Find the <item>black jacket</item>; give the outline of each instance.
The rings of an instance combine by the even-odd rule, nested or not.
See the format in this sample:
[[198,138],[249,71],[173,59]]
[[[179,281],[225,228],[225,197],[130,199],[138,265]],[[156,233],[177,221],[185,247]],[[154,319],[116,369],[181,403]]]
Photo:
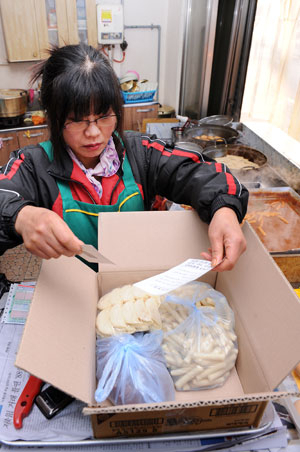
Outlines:
[[[222,207],[231,207],[236,213],[240,223],[247,212],[248,192],[230,172],[225,165],[211,161],[205,160],[200,152],[185,150],[178,147],[168,148],[161,140],[154,140],[137,132],[126,132],[125,137],[125,147],[135,180],[143,191],[145,210],[150,210],[155,197],[159,195],[177,203],[189,205],[196,209],[200,217],[204,222],[209,223],[215,211]],[[1,168],[0,173],[0,255],[7,249],[22,243],[22,239],[16,232],[14,226],[16,217],[20,209],[25,205],[32,205],[55,210],[53,206],[58,204],[59,192],[56,180],[61,179],[77,184],[77,191],[84,190],[91,203],[101,204],[101,201],[90,192],[82,181],[76,180],[71,176],[74,166],[73,162],[67,154],[63,157],[62,163],[50,162],[46,153],[39,145],[31,145],[13,152],[8,163]],[[122,168],[117,175],[122,179]]]

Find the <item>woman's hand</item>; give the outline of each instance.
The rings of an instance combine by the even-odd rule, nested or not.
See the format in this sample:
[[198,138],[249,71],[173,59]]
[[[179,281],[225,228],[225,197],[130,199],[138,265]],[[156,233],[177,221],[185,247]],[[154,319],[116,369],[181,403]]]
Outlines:
[[65,222],[53,211],[43,208],[31,206],[26,206],[21,209],[16,218],[15,227],[16,231],[22,236],[26,249],[33,254],[44,259],[57,258],[62,255],[69,256],[80,254],[83,242],[77,238]]
[[246,241],[234,210],[224,207],[216,211],[209,225],[208,234],[211,245],[209,252],[200,253],[204,258],[212,261],[212,266],[218,265],[215,270],[220,272],[232,269],[240,256],[246,249]]

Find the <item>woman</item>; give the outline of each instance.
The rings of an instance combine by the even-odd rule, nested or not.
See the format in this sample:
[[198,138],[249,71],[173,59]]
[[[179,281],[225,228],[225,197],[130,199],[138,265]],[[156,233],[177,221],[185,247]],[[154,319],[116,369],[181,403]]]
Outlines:
[[0,252],[24,242],[25,247],[32,253],[44,259],[56,258],[62,255],[70,256],[80,254],[82,243],[89,243],[97,247],[97,217],[100,212],[150,210],[156,194],[178,203],[188,204],[195,208],[203,221],[210,223],[209,230],[211,249],[203,252],[203,258],[212,259],[213,266],[219,263],[218,271],[231,270],[246,246],[240,226],[247,209],[248,192],[223,165],[205,161],[199,152],[168,148],[162,141],[143,136],[136,132],[122,133],[122,100],[118,80],[108,61],[100,52],[89,46],[80,44],[51,49],[49,59],[41,63],[34,74],[32,82],[42,76],[41,97],[42,104],[47,113],[50,132],[50,141],[27,147],[14,152],[0,175]]

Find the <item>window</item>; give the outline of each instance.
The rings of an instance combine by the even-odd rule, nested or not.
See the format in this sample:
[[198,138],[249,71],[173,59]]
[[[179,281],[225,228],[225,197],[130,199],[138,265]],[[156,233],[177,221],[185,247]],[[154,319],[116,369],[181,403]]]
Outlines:
[[277,129],[282,134],[287,134],[292,141],[297,140],[298,152],[300,157],[300,33],[300,0],[258,0],[255,22],[244,94],[241,116],[241,121],[250,126],[255,123],[260,125],[260,131],[264,125],[273,131]]

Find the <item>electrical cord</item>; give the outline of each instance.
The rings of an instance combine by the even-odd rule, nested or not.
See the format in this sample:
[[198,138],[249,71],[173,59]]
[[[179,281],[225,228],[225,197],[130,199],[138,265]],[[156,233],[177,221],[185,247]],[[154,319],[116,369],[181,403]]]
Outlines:
[[[122,44],[120,44],[120,47],[122,51],[122,58],[119,60],[118,60],[114,58],[112,60],[113,62],[120,63],[124,62],[126,54],[125,50],[128,46],[127,42],[124,40]],[[101,49],[102,52],[108,57],[109,57],[109,55],[105,50],[105,48],[108,48],[110,51],[110,45],[103,45]],[[114,45],[113,46],[114,48]]]

